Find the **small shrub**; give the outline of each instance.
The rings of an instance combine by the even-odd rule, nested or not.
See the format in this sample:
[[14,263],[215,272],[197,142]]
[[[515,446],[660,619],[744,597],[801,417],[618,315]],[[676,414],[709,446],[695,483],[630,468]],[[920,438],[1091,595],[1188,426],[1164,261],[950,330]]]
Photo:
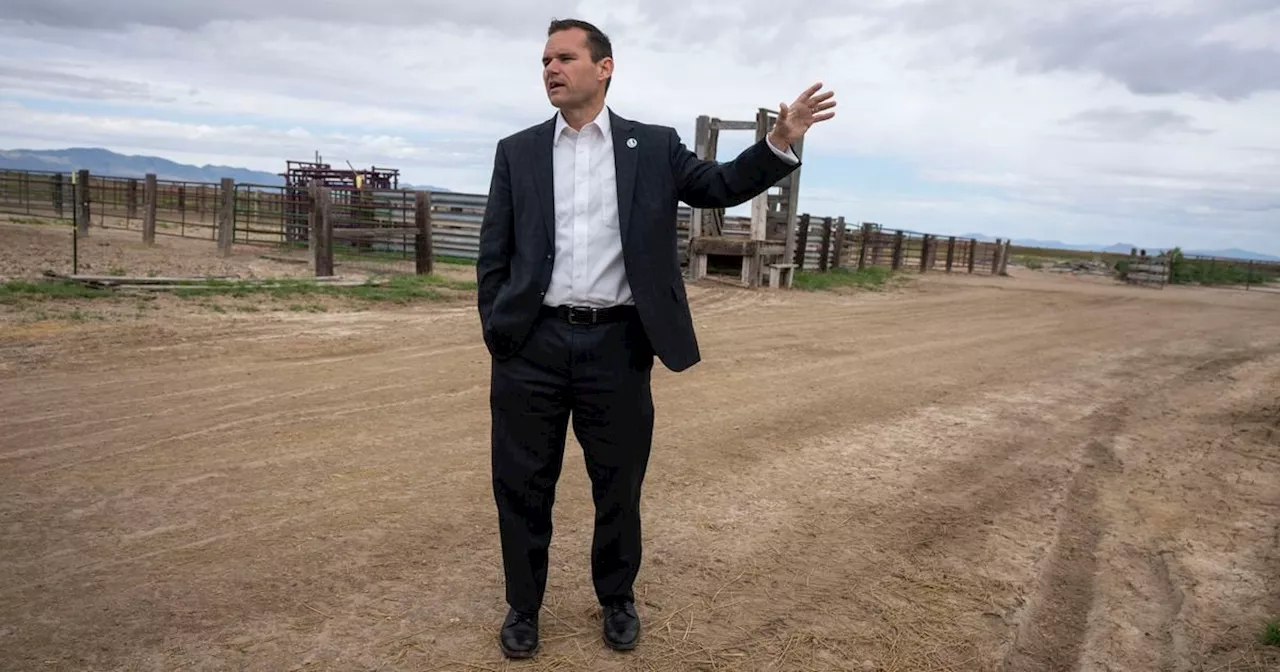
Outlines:
[[1260,641],[1264,646],[1280,647],[1280,619],[1266,624],[1260,636]]
[[1179,248],[1175,248],[1170,252],[1171,284],[1225,285],[1264,284],[1272,279],[1262,270],[1252,267],[1247,263],[1223,261],[1190,260],[1185,257]]

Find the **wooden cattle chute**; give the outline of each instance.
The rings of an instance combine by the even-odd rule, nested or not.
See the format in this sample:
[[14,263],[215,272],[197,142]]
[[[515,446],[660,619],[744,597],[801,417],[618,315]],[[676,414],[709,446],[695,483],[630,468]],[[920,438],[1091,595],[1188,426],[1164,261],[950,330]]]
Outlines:
[[1129,284],[1148,287],[1162,288],[1170,281],[1171,259],[1166,255],[1148,256],[1146,250],[1138,250],[1134,249],[1131,252],[1124,280]]
[[[747,287],[761,286],[767,269],[771,286],[791,286],[795,266],[791,260],[794,255],[800,169],[797,169],[751,201],[750,233],[745,237],[726,235],[724,210],[693,208],[690,220],[688,278],[695,281],[708,276],[713,258],[738,267],[738,283]],[[755,121],[729,121],[704,115],[697,117],[695,144],[695,154],[702,159],[715,161],[720,130],[754,130],[756,142],[765,138],[776,122],[776,112],[760,107]],[[797,157],[802,158],[803,144],[803,139],[791,147]]]

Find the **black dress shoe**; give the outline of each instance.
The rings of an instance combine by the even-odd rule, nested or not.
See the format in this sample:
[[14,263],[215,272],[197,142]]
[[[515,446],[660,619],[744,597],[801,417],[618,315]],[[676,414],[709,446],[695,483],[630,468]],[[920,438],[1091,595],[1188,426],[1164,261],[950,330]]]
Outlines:
[[536,612],[532,614],[523,614],[511,608],[506,618],[500,634],[500,643],[503,653],[509,658],[532,658],[538,647],[538,617]]
[[612,649],[620,651],[626,651],[634,649],[638,641],[640,630],[640,621],[632,601],[623,601],[604,605],[603,610],[603,635],[605,643]]

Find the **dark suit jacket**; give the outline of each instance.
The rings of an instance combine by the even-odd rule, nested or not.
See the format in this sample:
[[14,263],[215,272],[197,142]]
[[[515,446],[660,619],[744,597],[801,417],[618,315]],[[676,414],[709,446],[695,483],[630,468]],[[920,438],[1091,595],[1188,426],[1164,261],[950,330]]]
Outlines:
[[[699,208],[731,207],[750,200],[799,167],[777,157],[762,139],[730,162],[702,161],[682,144],[675,129],[623,119],[610,111],[617,180],[619,213],[625,268],[637,310],[657,357],[672,371],[683,371],[700,361],[700,354],[687,301],[678,252],[677,208],[679,200]],[[555,232],[553,177],[554,118],[499,140],[481,233],[477,265],[478,305],[484,340],[494,358],[504,359],[518,352],[538,314],[552,275]],[[627,147],[628,138],[636,138],[636,148]]]

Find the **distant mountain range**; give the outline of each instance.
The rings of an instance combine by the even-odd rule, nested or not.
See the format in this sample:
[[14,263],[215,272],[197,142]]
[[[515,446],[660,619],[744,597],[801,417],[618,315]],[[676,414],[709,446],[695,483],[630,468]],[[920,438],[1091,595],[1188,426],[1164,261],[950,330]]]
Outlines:
[[[152,156],[125,155],[101,148],[68,148],[56,150],[0,150],[0,170],[64,171],[71,172],[85,168],[92,174],[123,177],[143,177],[150,172],[156,174],[158,179],[199,182],[218,182],[224,178],[231,178],[238,183],[262,185],[284,185],[284,178],[277,174],[234,167],[215,165],[194,166]],[[411,185],[401,182],[400,188],[448,192],[449,189],[427,185]]]
[[[1013,239],[1012,245],[1026,247],[1107,253],[1128,254],[1132,249],[1145,250],[1150,254],[1157,254],[1163,251],[1159,248],[1147,247],[1126,243],[1120,243],[1109,245],[1088,245],[1070,244],[1055,240]],[[1182,254],[1193,256],[1209,256],[1240,259],[1250,259],[1260,261],[1280,261],[1280,257],[1235,248],[1229,249],[1207,250],[1184,249]],[[993,242],[995,238],[982,234],[965,234],[961,237],[988,242]]]

